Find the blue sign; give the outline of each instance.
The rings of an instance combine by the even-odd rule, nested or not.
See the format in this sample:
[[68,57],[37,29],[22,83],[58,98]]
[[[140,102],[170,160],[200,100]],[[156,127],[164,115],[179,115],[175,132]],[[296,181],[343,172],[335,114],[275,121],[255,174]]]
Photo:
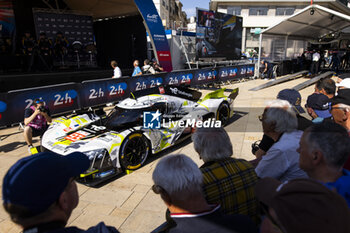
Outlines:
[[147,31],[150,36],[151,41],[154,46],[152,47],[155,49],[154,53],[157,57],[160,64],[164,69],[164,70],[168,72],[172,71],[172,64],[170,50],[162,22],[162,21],[152,0],[134,0],[135,3],[144,20],[146,27]]
[[6,125],[6,119],[8,115],[5,113],[7,109],[8,105],[7,107],[7,101],[5,92],[4,94],[0,93],[0,125]]
[[144,112],[143,115],[143,128],[148,129],[160,129],[161,125],[161,114],[158,110],[155,112]]
[[247,66],[247,75],[246,73],[247,77],[249,77],[254,76],[255,66],[256,65],[249,65],[251,66]]
[[179,71],[181,72],[172,72],[167,74],[165,78],[164,84],[167,85],[179,86],[180,85],[191,85],[193,77],[193,75],[191,71],[187,71],[185,72]]
[[201,69],[194,72],[194,75],[193,84],[195,84],[197,85],[215,81],[217,77],[217,72],[215,69],[209,68],[211,69]]
[[155,87],[163,84],[163,79],[162,75],[150,75],[146,76],[140,76],[137,78],[130,78],[128,81],[130,87],[130,91],[133,92]]
[[128,97],[129,91],[127,82],[129,78],[114,79],[108,78],[110,79],[91,80],[82,82],[80,90],[81,96],[80,95],[81,101],[81,106],[85,108],[95,106],[102,105],[111,102],[117,101]]
[[9,114],[11,114],[11,117],[6,124],[10,124],[24,121],[24,110],[30,107],[33,103],[34,99],[39,98],[44,100],[45,104],[50,110],[51,114],[54,114],[68,112],[75,110],[80,109],[80,103],[78,93],[78,85],[74,83],[66,83],[68,84],[55,85],[43,87],[26,89],[13,91],[8,92],[9,108]]
[[234,67],[223,67],[218,69],[218,76],[220,81],[225,81],[229,80],[236,79],[239,77],[239,71],[237,67],[236,66]]

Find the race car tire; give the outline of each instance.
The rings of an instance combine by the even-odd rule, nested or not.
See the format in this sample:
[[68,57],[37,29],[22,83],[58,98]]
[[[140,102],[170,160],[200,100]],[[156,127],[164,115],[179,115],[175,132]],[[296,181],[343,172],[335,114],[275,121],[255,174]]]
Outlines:
[[135,170],[142,166],[145,162],[150,152],[150,144],[148,140],[142,133],[143,132],[135,132],[130,134],[124,139],[120,151],[119,159],[121,167],[125,170]]
[[220,104],[217,110],[216,119],[221,121],[222,126],[224,126],[228,123],[230,116],[230,108],[228,104],[229,103],[224,102]]

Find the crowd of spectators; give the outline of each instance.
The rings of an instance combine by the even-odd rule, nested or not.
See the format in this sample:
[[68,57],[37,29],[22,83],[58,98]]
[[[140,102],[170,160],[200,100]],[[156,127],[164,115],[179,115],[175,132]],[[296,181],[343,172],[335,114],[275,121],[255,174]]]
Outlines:
[[[278,94],[277,99],[269,102],[260,117],[264,135],[255,152],[257,159],[250,161],[234,158],[231,141],[224,129],[208,129],[198,128],[192,137],[195,150],[204,164],[198,168],[202,174],[201,179],[196,181],[196,187],[201,186],[201,191],[196,194],[189,192],[180,182],[193,181],[195,173],[199,176],[194,163],[192,170],[183,165],[176,165],[175,158],[182,157],[185,161],[185,155],[174,155],[163,158],[156,167],[153,176],[155,186],[163,187],[155,191],[160,194],[170,212],[170,216],[175,223],[166,225],[164,232],[227,232],[257,232],[253,227],[257,227],[262,233],[281,232],[287,233],[328,232],[350,232],[350,176],[348,171],[350,150],[350,91],[348,83],[349,74],[344,74],[337,84],[331,79],[322,79],[316,84],[314,93],[310,93],[305,107],[313,120],[311,121],[300,115],[305,112],[301,106],[301,96],[297,91],[290,89],[283,90]],[[212,209],[205,204],[213,205],[219,203],[222,216],[219,221],[212,214],[217,210],[207,213]],[[189,194],[190,198],[174,209],[169,204],[171,200],[183,197]],[[243,221],[236,222],[232,219],[229,225],[224,221],[229,217],[249,216],[252,222]],[[196,209],[186,208],[195,200],[203,200],[203,209]],[[177,185],[177,192],[167,190],[173,185]],[[213,224],[217,224],[215,230],[211,229]],[[173,192],[170,197],[163,194]],[[171,168],[172,172],[164,176]],[[178,174],[187,174],[186,178]]]
[[149,59],[145,59],[144,62],[144,67],[143,65],[141,69],[139,60],[135,60],[133,63],[133,67],[134,67],[133,71],[132,76],[133,77],[145,74],[153,74],[161,72],[165,71],[164,70],[156,61],[157,60],[153,60],[152,63]]
[[[223,128],[197,128],[192,136],[194,149],[204,163],[200,167],[186,155],[180,154],[166,156],[159,161],[154,169],[152,178],[154,183],[152,190],[159,195],[167,209],[167,222],[157,232],[254,232],[271,233],[275,232],[292,233],[328,232],[346,233],[350,232],[350,173],[350,123],[350,89],[347,85],[350,74],[344,74],[337,83],[329,79],[324,79],[317,83],[314,91],[307,99],[307,111],[314,120],[310,121],[300,115],[305,112],[301,106],[301,94],[293,89],[286,89],[279,92],[276,100],[269,101],[259,118],[264,135],[254,154],[258,157],[253,162],[233,157],[232,139]],[[11,167],[5,176],[2,187],[5,210],[9,213],[13,221],[22,226],[25,232],[82,232],[77,227],[64,228],[72,211],[77,205],[79,199],[73,177],[88,169],[89,161],[85,155],[77,153],[62,157],[50,152],[39,154],[24,158]],[[89,232],[118,232],[115,228],[99,224],[91,228]],[[142,72],[135,60],[135,72]]]

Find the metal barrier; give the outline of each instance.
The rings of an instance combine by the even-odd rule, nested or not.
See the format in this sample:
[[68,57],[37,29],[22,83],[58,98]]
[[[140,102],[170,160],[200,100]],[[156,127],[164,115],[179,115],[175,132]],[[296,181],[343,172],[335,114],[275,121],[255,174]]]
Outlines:
[[234,66],[188,70],[183,70],[166,73],[162,73],[138,76],[139,77],[123,77],[119,79],[113,79],[111,78],[85,81],[81,83],[69,83],[33,88],[10,91],[7,93],[0,93],[0,126],[7,126],[13,124],[22,122],[24,118],[24,109],[30,107],[34,98],[42,98],[50,110],[52,115],[56,115],[74,111],[83,108],[87,108],[97,106],[127,98],[131,92],[142,90],[155,87],[159,85],[171,85],[180,86],[184,85],[193,87],[216,82],[225,82],[231,80],[237,80],[254,76],[254,64],[244,64]]

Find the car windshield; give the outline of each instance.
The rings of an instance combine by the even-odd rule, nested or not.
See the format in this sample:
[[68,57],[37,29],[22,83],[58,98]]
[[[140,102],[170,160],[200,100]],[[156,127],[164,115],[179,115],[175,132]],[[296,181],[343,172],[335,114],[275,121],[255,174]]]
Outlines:
[[142,116],[144,111],[149,111],[150,109],[149,108],[133,109],[125,109],[117,107],[115,107],[112,111],[107,118],[105,125],[107,129],[116,130],[121,129],[127,127],[132,124],[132,126],[136,126],[140,124],[141,122]]

